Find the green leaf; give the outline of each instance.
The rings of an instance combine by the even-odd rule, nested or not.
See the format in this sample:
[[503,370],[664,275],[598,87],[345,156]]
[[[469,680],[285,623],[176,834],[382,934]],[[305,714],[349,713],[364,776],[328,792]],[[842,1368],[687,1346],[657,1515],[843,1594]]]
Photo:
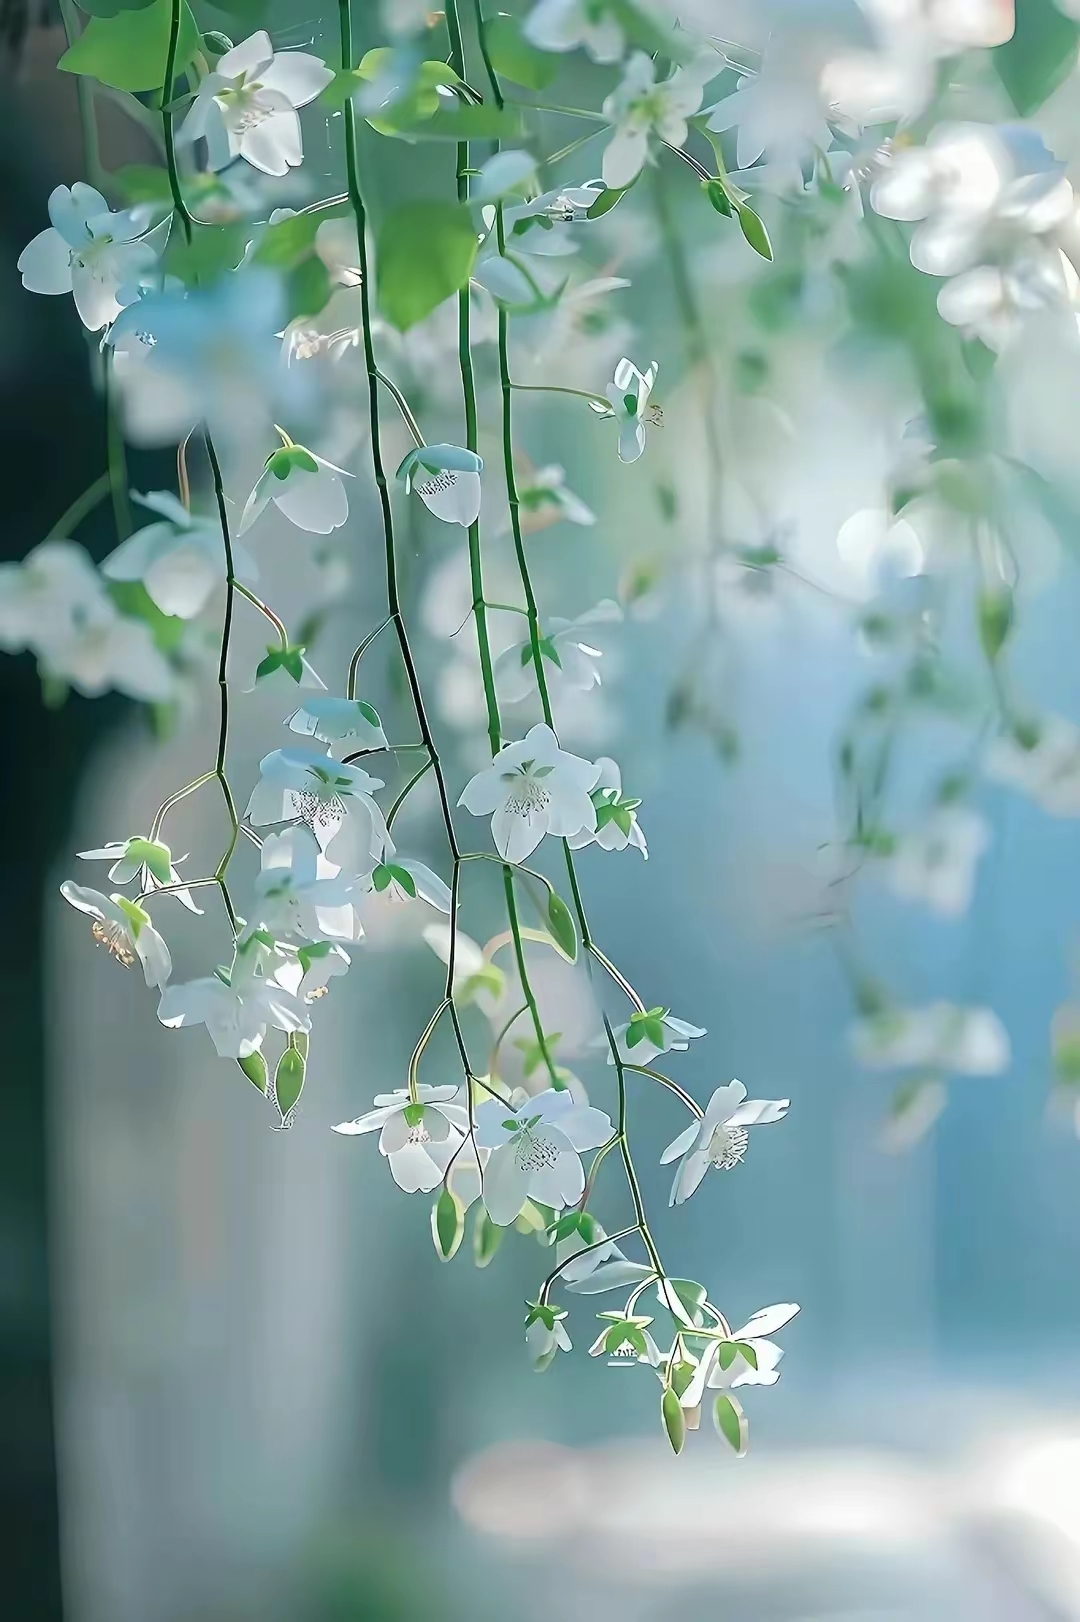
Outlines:
[[164,260],[165,271],[177,276],[189,287],[206,287],[238,267],[244,257],[249,233],[247,227],[237,224],[222,226],[204,226],[194,233],[189,244],[181,231],[172,232]]
[[499,14],[488,21],[486,27],[487,46],[492,66],[496,74],[534,91],[543,91],[555,76],[557,67],[550,54],[539,49],[523,36],[518,19],[505,14]]
[[718,1348],[718,1359],[721,1370],[726,1372],[734,1362],[738,1354],[738,1348],[735,1342],[729,1341],[723,1341]]
[[436,1250],[441,1260],[448,1261],[457,1253],[464,1231],[464,1211],[460,1203],[447,1187],[443,1187],[432,1209],[431,1218],[432,1233]]
[[246,1076],[261,1092],[266,1093],[268,1082],[268,1070],[265,1058],[258,1050],[237,1060],[239,1066]]
[[279,1061],[274,1076],[274,1097],[283,1122],[287,1119],[297,1102],[303,1089],[305,1077],[305,1060],[296,1047],[287,1047]]
[[326,207],[293,214],[267,225],[252,257],[254,263],[279,268],[292,268],[312,251],[319,225],[325,220],[348,214],[347,205],[335,204]]
[[1064,16],[1052,0],[1017,0],[1015,26],[1012,38],[993,50],[993,61],[998,75],[1018,114],[1024,118],[1034,112],[1066,78],[1076,58],[1078,27],[1076,22]]
[[1014,605],[1012,593],[1005,590],[980,592],[977,611],[980,642],[988,659],[993,662],[998,658],[1011,632],[1014,616]]
[[394,132],[408,139],[424,138],[456,141],[475,140],[498,140],[511,144],[521,140],[524,132],[521,116],[517,109],[509,106],[501,110],[493,105],[482,106],[461,104],[450,105],[441,99],[436,113],[424,121],[398,127]]
[[586,212],[586,218],[591,220],[599,218],[612,210],[621,200],[635,183],[631,181],[631,185],[623,188],[605,188],[589,206]]
[[572,963],[576,961],[578,948],[577,936],[574,922],[568,907],[556,891],[552,890],[549,894],[547,912],[548,925],[552,936],[564,956]]
[[714,1408],[714,1423],[718,1432],[728,1443],[740,1458],[746,1453],[748,1427],[743,1411],[737,1400],[725,1394],[716,1397]]
[[168,175],[165,168],[149,164],[128,164],[112,171],[111,181],[125,203],[129,205],[141,202],[168,202],[171,197]]
[[485,1268],[490,1264],[502,1240],[503,1230],[492,1223],[483,1206],[478,1205],[473,1228],[473,1251],[475,1265],[479,1268]]
[[[103,84],[124,91],[160,90],[164,82],[172,18],[172,0],[155,0],[141,10],[123,10],[112,16],[95,16],[59,60],[58,67],[64,71],[93,77]],[[176,77],[185,71],[194,58],[200,43],[199,31],[186,0],[181,0],[182,11],[174,69]]]
[[477,251],[476,231],[468,208],[460,204],[428,201],[405,204],[385,217],[379,230],[377,261],[378,301],[383,313],[397,329],[404,332],[424,318],[442,302],[467,285]]
[[81,10],[92,16],[106,18],[111,17],[120,12],[145,9],[153,0],[77,0]]
[[312,253],[289,271],[285,282],[287,315],[289,320],[316,315],[325,307],[334,290],[329,273],[321,258]]
[[663,1392],[661,1408],[661,1416],[663,1425],[673,1452],[677,1455],[681,1453],[685,1442],[686,1426],[685,1416],[679,1398],[670,1387]]
[[740,225],[745,239],[752,248],[764,259],[771,262],[773,258],[773,251],[766,227],[758,215],[746,203],[739,203],[737,208]]

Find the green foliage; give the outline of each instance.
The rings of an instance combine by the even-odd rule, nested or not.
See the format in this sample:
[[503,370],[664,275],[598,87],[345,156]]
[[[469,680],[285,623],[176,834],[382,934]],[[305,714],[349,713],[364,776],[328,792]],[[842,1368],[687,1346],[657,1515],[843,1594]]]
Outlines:
[[269,646],[266,656],[260,661],[256,671],[256,681],[261,680],[282,669],[298,684],[302,680],[303,670],[302,658],[304,651],[303,646],[290,644],[284,647],[277,645]]
[[[58,67],[63,71],[92,77],[112,88],[130,91],[158,91],[164,83],[172,18],[172,0],[155,0],[138,10],[124,9],[113,15],[96,15],[59,60]],[[191,63],[199,47],[200,35],[187,0],[181,0],[182,9],[174,71],[179,76]]]
[[717,1395],[714,1407],[714,1423],[718,1432],[731,1447],[740,1458],[746,1451],[748,1429],[744,1413],[736,1399],[726,1394]]
[[495,1225],[491,1220],[483,1206],[477,1204],[473,1227],[473,1252],[475,1265],[479,1268],[486,1268],[493,1259],[503,1237],[503,1230]]
[[565,957],[572,963],[576,961],[578,948],[577,933],[572,916],[565,903],[555,890],[549,892],[547,912],[548,925],[553,939]]
[[686,1429],[685,1415],[679,1399],[674,1390],[668,1388],[663,1391],[661,1406],[661,1419],[666,1434],[673,1451],[676,1455],[680,1454],[685,1443]]
[[555,77],[557,66],[550,53],[540,50],[523,36],[519,22],[515,17],[500,12],[488,21],[486,27],[487,44],[492,66],[497,75],[534,91],[542,91]]
[[279,1059],[274,1078],[274,1095],[282,1120],[286,1119],[296,1104],[303,1090],[306,1066],[304,1058],[297,1047],[288,1046]]
[[163,653],[168,654],[177,648],[184,634],[185,621],[178,617],[165,614],[152,599],[141,581],[109,581],[105,582],[109,595],[122,614],[142,620],[150,630],[156,647]]
[[1011,633],[1014,617],[1014,602],[1012,593],[1006,590],[993,590],[980,593],[977,606],[978,628],[981,645],[988,659],[995,662]]
[[238,1065],[247,1077],[261,1092],[266,1093],[268,1084],[268,1068],[264,1057],[261,1052],[256,1051],[237,1060]]
[[1012,37],[993,51],[994,67],[1016,111],[1023,118],[1035,111],[1064,80],[1075,63],[1079,29],[1076,22],[1065,16],[1051,0],[1016,0],[1015,28]]
[[78,0],[79,8],[91,16],[106,18],[114,16],[119,12],[145,9],[154,0]]
[[468,283],[477,251],[477,237],[469,210],[461,204],[437,201],[406,203],[385,217],[378,232],[377,275],[379,307],[388,320],[400,331],[406,331]]
[[464,1233],[464,1210],[460,1203],[447,1187],[443,1187],[432,1208],[431,1218],[432,1234],[436,1250],[441,1260],[448,1261],[456,1254]]
[[774,256],[770,238],[763,222],[753,209],[741,202],[737,207],[739,222],[744,237],[753,250],[762,258],[771,262]]

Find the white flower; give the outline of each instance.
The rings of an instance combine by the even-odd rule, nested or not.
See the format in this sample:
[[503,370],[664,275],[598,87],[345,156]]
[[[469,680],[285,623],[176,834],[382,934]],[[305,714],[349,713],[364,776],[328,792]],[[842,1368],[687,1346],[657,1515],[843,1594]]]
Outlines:
[[301,935],[311,939],[331,938],[356,939],[358,928],[352,904],[352,883],[346,878],[319,876],[321,854],[317,840],[306,826],[294,826],[277,835],[266,835],[261,846],[261,869],[254,883],[256,922],[275,936]]
[[667,1147],[661,1157],[661,1165],[680,1158],[669,1200],[669,1205],[681,1204],[695,1192],[710,1165],[722,1170],[732,1169],[743,1160],[748,1146],[750,1126],[779,1122],[786,1114],[791,1100],[747,1100],[745,1086],[737,1079],[715,1090],[701,1119],[694,1122]]
[[[143,527],[118,546],[102,563],[102,574],[116,581],[141,581],[152,600],[163,613],[189,619],[200,613],[216,586],[225,580],[225,563],[220,524],[190,514],[178,499],[165,490],[141,495],[132,491],[132,499],[160,514],[160,521]],[[250,579],[254,572],[250,562],[241,551],[234,558],[239,573]]]
[[605,1326],[589,1349],[590,1357],[608,1356],[608,1367],[629,1367],[636,1363],[643,1362],[655,1369],[659,1369],[664,1359],[648,1328],[654,1320],[650,1317],[634,1315],[624,1312],[608,1311],[596,1315]]
[[645,836],[638,823],[636,812],[640,800],[623,797],[621,771],[614,759],[600,756],[596,762],[600,775],[591,796],[596,812],[596,830],[592,833],[582,831],[568,839],[569,848],[576,850],[594,842],[605,850],[621,850],[633,845],[647,860],[648,854]]
[[508,861],[522,862],[535,850],[547,832],[559,838],[596,828],[596,812],[589,795],[600,774],[596,765],[560,749],[554,732],[542,723],[531,728],[524,739],[504,746],[489,766],[471,779],[458,802],[476,816],[492,814],[492,835],[498,852]]
[[99,575],[84,548],[67,540],[47,541],[32,550],[22,562],[0,564],[0,645],[6,652],[17,652],[27,647],[36,648],[44,636],[55,636],[58,626],[66,632],[87,615],[99,609],[105,595]]
[[561,466],[553,464],[537,469],[528,468],[518,480],[519,515],[522,534],[536,533],[563,519],[582,526],[590,526],[596,523],[596,514],[566,486],[565,470]]
[[615,9],[593,0],[538,0],[524,21],[522,30],[527,40],[540,49],[553,52],[568,52],[582,45],[595,62],[614,63],[621,59],[625,46],[625,37]]
[[348,498],[342,479],[351,475],[302,446],[288,441],[270,456],[246,503],[237,534],[242,535],[249,529],[271,501],[298,527],[310,533],[328,534],[345,524],[348,517]]
[[[624,1063],[649,1064],[657,1057],[670,1051],[686,1051],[690,1040],[704,1036],[706,1031],[674,1017],[665,1009],[658,1007],[642,1012],[634,1012],[629,1022],[615,1027],[612,1032],[620,1055]],[[609,1065],[615,1062],[606,1033],[594,1039],[593,1045],[607,1049]]]
[[959,1006],[941,1001],[919,1008],[889,1008],[855,1022],[851,1032],[852,1049],[858,1062],[872,1069],[921,1068],[971,1075],[994,1075],[1004,1070],[1010,1062],[1010,1040],[998,1016],[988,1008]]
[[26,289],[43,294],[73,293],[79,316],[88,330],[97,331],[113,322],[123,306],[118,296],[122,288],[136,285],[141,275],[156,263],[159,237],[147,241],[145,209],[134,209],[113,213],[99,191],[79,181],[70,188],[60,185],[50,194],[48,206],[52,226],[38,234],[22,252],[17,263]]
[[335,77],[322,60],[307,53],[291,51],[275,54],[267,32],[260,30],[227,52],[201,82],[194,101],[178,134],[178,140],[190,142],[202,137],[207,143],[210,168],[219,171],[239,156],[265,174],[281,176],[302,162],[302,139],[297,109],[311,102]]
[[619,190],[632,184],[648,158],[650,136],[677,148],[683,147],[688,134],[687,118],[700,108],[705,83],[720,70],[722,60],[711,51],[690,64],[676,67],[668,78],[656,84],[654,62],[644,51],[634,51],[626,65],[621,83],[603,102],[603,114],[615,127],[615,133],[603,154],[602,171],[606,187]]
[[513,1222],[529,1197],[558,1210],[580,1198],[585,1186],[580,1152],[601,1146],[612,1134],[612,1123],[606,1114],[592,1107],[578,1105],[569,1091],[549,1089],[529,1099],[516,1114],[498,1100],[487,1101],[476,1110],[476,1142],[492,1151],[485,1170],[483,1199],[492,1223],[503,1228]]
[[1027,794],[1045,811],[1056,816],[1080,816],[1080,730],[1062,716],[1050,715],[1031,725],[1024,725],[994,742],[987,756],[986,771],[989,777],[1009,784]]
[[140,835],[134,835],[124,841],[113,841],[102,847],[78,852],[79,859],[111,861],[108,877],[114,884],[127,885],[137,878],[143,892],[168,886],[167,892],[193,913],[201,915],[202,909],[197,906],[187,889],[182,887],[182,881],[172,859],[169,847],[159,840],[152,840]]
[[606,1239],[604,1228],[594,1222],[588,1239],[579,1227],[556,1244],[556,1260],[561,1269],[560,1276],[567,1289],[582,1294],[594,1294],[634,1285],[650,1275],[652,1270],[649,1266],[628,1260],[616,1243]]
[[[489,960],[478,943],[459,929],[456,933],[452,994],[460,1008],[474,1002],[486,1017],[493,1019],[505,987],[505,975],[498,965]],[[449,926],[441,923],[431,923],[422,929],[423,938],[442,963],[449,966],[451,932]]]
[[526,1322],[525,1338],[527,1351],[536,1372],[543,1372],[551,1363],[558,1351],[572,1351],[572,1343],[564,1324],[567,1315],[566,1311],[538,1305],[531,1306]]
[[987,821],[976,812],[961,805],[943,805],[935,810],[920,830],[899,837],[884,864],[885,880],[895,894],[907,900],[921,901],[943,917],[960,917],[967,911],[973,895],[978,861],[991,842]]
[[439,876],[422,862],[394,854],[392,861],[382,863],[362,879],[362,887],[387,896],[390,901],[400,903],[419,898],[440,911],[449,914],[451,910],[452,900],[450,889]]
[[361,1135],[379,1130],[379,1150],[387,1158],[394,1181],[406,1192],[431,1191],[442,1181],[451,1157],[468,1129],[468,1109],[454,1101],[459,1091],[456,1085],[433,1086],[417,1085],[415,1101],[407,1088],[374,1097],[374,1109],[354,1120],[338,1124],[331,1129],[342,1135]]
[[394,848],[381,811],[371,794],[384,784],[354,765],[341,763],[313,748],[297,746],[272,752],[260,762],[260,780],[253,791],[245,814],[255,826],[300,820],[312,829],[325,856],[350,876],[368,873]]
[[475,522],[480,510],[482,489],[479,475],[484,464],[475,452],[448,444],[435,444],[415,448],[409,452],[398,467],[396,476],[404,481],[406,490],[415,490],[433,514],[444,521],[468,527]]
[[[595,625],[622,621],[622,610],[616,602],[606,599],[574,620],[552,617],[547,623],[544,635],[540,639],[541,656],[548,664],[547,678],[552,688],[588,692],[601,681],[598,665],[603,653],[583,639],[580,633]],[[536,674],[530,638],[526,637],[503,651],[496,660],[494,670],[500,697],[511,704],[532,695],[536,688]]]
[[150,629],[144,621],[120,614],[104,591],[94,604],[76,610],[67,622],[61,619],[40,628],[35,646],[43,674],[67,682],[87,696],[96,696],[112,688],[151,702],[164,701],[174,695],[174,679],[168,663],[155,644]]
[[66,880],[61,886],[61,894],[72,906],[94,918],[92,934],[95,941],[102,945],[125,967],[131,967],[137,959],[141,963],[147,985],[163,989],[171,972],[171,960],[167,944],[153,926],[149,916],[140,906],[121,895],[109,896]]
[[[784,1328],[801,1310],[796,1303],[780,1303],[758,1311],[740,1328],[732,1331],[730,1341],[714,1341],[700,1357],[692,1379],[680,1398],[682,1407],[692,1410],[700,1406],[706,1387],[728,1391],[749,1385],[774,1385],[779,1378],[778,1366],[784,1352],[769,1337]],[[750,1347],[753,1359],[746,1357],[743,1347]]]
[[231,971],[167,987],[158,1005],[158,1018],[165,1027],[175,1028],[204,1023],[220,1057],[242,1058],[260,1049],[268,1025],[289,1033],[311,1030],[310,1014],[294,994],[260,972],[272,953],[262,938],[252,931],[238,941]]
[[364,748],[374,749],[385,748],[387,741],[378,714],[371,705],[362,700],[340,698],[326,694],[319,694],[307,700],[288,719],[287,725],[293,732],[314,737],[327,744],[354,738]]
[[1056,249],[1029,253],[1006,266],[980,265],[956,275],[941,288],[937,297],[937,310],[944,320],[964,330],[967,335],[978,337],[991,349],[1001,352],[1023,327],[1024,318],[1032,312],[1055,308],[1068,309],[1078,279],[1068,260]]
[[307,941],[295,946],[280,942],[275,942],[275,963],[272,979],[304,1003],[315,1001],[328,993],[330,980],[347,972],[351,964],[348,954],[338,943],[324,940]]
[[629,360],[623,356],[616,368],[613,382],[606,386],[605,393],[610,403],[608,408],[590,400],[590,405],[600,416],[612,418],[619,424],[618,454],[623,463],[636,461],[643,453],[646,441],[645,421],[656,423],[660,418],[657,408],[647,408],[658,370],[658,362],[653,362],[644,374]]
[[913,265],[927,274],[951,277],[986,260],[1006,261],[1018,250],[1029,253],[1032,241],[1064,224],[1074,212],[1074,197],[1062,165],[1055,160],[1036,131],[1025,125],[939,124],[923,147],[892,151],[884,171],[871,187],[871,204],[877,213],[898,220],[922,221],[911,237],[909,256]]

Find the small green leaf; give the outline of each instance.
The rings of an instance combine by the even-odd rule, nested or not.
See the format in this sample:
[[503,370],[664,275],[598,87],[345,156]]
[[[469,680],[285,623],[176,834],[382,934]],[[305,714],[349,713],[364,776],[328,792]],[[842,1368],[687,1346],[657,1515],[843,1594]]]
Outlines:
[[378,234],[377,275],[379,305],[384,315],[399,331],[405,331],[424,318],[442,302],[467,285],[477,251],[477,235],[468,208],[455,203],[430,201],[407,203],[385,216]]
[[261,1092],[266,1093],[268,1082],[268,1068],[264,1057],[261,1052],[256,1051],[237,1060],[239,1066],[247,1077]]
[[146,867],[154,879],[160,884],[165,885],[170,882],[171,870],[171,854],[168,847],[157,842],[141,839],[133,839],[128,842],[125,854],[128,859]]
[[577,935],[573,919],[568,908],[556,891],[552,890],[549,894],[547,911],[548,925],[552,936],[564,956],[572,963],[576,961],[578,949]]
[[1076,22],[1063,14],[1053,0],[1023,0],[1017,5],[1014,32],[1008,40],[993,50],[992,59],[998,75],[1018,114],[1023,118],[1032,114],[1065,79],[1076,60],[1078,31]]
[[686,1425],[684,1412],[675,1391],[669,1388],[663,1392],[661,1408],[662,1423],[673,1451],[676,1455],[680,1454],[685,1443]]
[[742,1409],[737,1400],[725,1394],[716,1397],[714,1408],[714,1423],[718,1432],[728,1443],[739,1457],[743,1457],[746,1451],[748,1426]]
[[1014,603],[1012,594],[1006,590],[980,592],[977,611],[980,642],[988,659],[994,662],[998,657],[1010,634],[1014,618]]
[[479,1268],[485,1268],[490,1264],[502,1240],[503,1230],[492,1223],[483,1206],[478,1205],[473,1228],[473,1251],[475,1265]]
[[[139,10],[122,10],[111,16],[93,16],[81,34],[64,53],[57,64],[62,71],[93,77],[106,86],[127,91],[149,91],[161,89],[164,82],[172,20],[172,0],[156,0]],[[181,0],[182,12],[173,76],[181,75],[193,60],[201,42],[199,32],[187,0]]]
[[622,199],[631,188],[633,181],[630,186],[622,188],[611,188],[605,187],[590,205],[586,211],[586,218],[591,220],[599,218],[611,211]]
[[486,23],[486,39],[492,66],[496,74],[534,91],[543,91],[556,75],[557,67],[550,53],[540,50],[523,36],[519,20],[506,14],[497,14]]
[[771,262],[773,258],[773,251],[766,227],[758,215],[745,202],[737,205],[739,220],[743,235],[750,246],[764,259]]
[[301,1095],[305,1078],[305,1060],[296,1047],[287,1047],[279,1060],[274,1077],[274,1096],[283,1123],[287,1120]]
[[436,1250],[441,1260],[448,1261],[457,1253],[464,1231],[464,1211],[460,1203],[448,1188],[444,1186],[432,1208],[431,1219],[432,1233]]
[[284,269],[296,266],[312,251],[319,226],[325,220],[348,214],[348,205],[334,204],[286,216],[266,226],[252,257],[254,263]]
[[723,1341],[718,1348],[718,1359],[721,1370],[726,1372],[732,1365],[738,1355],[738,1347],[733,1341]]

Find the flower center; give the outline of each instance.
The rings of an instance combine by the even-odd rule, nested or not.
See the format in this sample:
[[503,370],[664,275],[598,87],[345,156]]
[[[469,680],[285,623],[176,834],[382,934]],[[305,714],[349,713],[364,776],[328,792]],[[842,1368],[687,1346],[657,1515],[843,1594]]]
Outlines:
[[343,801],[338,794],[322,795],[318,790],[305,788],[292,791],[298,817],[314,829],[320,827],[325,828],[339,823],[345,819],[346,811]]
[[527,1173],[536,1172],[555,1165],[558,1160],[560,1152],[558,1145],[525,1127],[518,1133],[515,1144],[515,1157],[518,1168]]
[[748,1145],[749,1135],[745,1127],[719,1126],[714,1129],[707,1152],[709,1159],[713,1165],[722,1170],[732,1169],[744,1159]]
[[458,481],[454,470],[444,469],[421,483],[416,484],[417,492],[423,497],[452,490]]
[[422,1120],[418,1125],[408,1128],[407,1143],[411,1145],[424,1145],[431,1142],[431,1135]]
[[103,945],[112,956],[125,967],[133,967],[136,957],[129,934],[119,922],[111,920],[94,920],[92,927],[92,937],[98,944]]
[[512,816],[522,816],[531,821],[533,814],[545,812],[551,804],[551,794],[542,784],[529,776],[523,775],[515,781],[508,794],[505,804],[507,813]]

